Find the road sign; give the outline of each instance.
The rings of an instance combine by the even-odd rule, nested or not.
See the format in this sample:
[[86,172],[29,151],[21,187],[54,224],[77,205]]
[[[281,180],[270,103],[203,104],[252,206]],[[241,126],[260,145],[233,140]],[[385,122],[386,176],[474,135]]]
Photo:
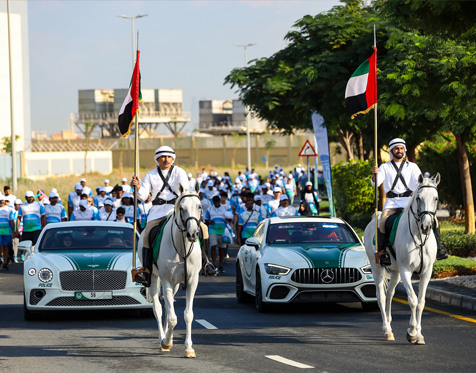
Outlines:
[[308,139],[305,143],[299,154],[300,157],[305,156],[309,157],[312,156],[317,156],[317,154]]

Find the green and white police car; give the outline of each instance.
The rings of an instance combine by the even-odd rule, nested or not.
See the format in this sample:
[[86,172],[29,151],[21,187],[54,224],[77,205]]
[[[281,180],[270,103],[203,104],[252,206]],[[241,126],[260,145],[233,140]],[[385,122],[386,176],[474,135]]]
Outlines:
[[238,251],[236,266],[236,294],[238,302],[243,303],[255,299],[256,309],[262,313],[273,304],[297,302],[360,302],[365,310],[378,309],[375,286],[370,265],[363,245],[354,230],[342,219],[311,216],[289,216],[266,219],[256,228],[254,233]]
[[35,246],[29,241],[20,242],[19,248],[28,251],[24,265],[24,316],[27,320],[36,318],[39,313],[51,311],[111,309],[134,309],[143,310],[146,315],[152,308],[151,299],[148,299],[146,289],[139,284],[133,282],[131,277],[132,261],[133,229],[131,224],[99,221],[80,221],[49,224],[44,228]]

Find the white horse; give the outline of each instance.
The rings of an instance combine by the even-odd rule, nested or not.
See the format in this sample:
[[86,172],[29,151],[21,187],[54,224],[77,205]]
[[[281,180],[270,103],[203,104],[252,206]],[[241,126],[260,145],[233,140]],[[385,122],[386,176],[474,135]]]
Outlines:
[[[179,195],[175,205],[174,212],[164,228],[157,264],[153,266],[152,281],[150,289],[150,294],[153,300],[154,314],[157,320],[162,352],[169,351],[173,345],[173,330],[177,323],[177,318],[174,308],[174,297],[181,283],[186,287],[186,305],[184,313],[184,319],[186,324],[185,357],[197,357],[192,347],[191,326],[193,319],[193,300],[199,280],[199,274],[201,267],[201,249],[198,241],[201,215],[201,205],[198,195],[199,186],[197,182],[194,192],[184,193],[183,185],[179,185]],[[164,328],[162,324],[162,307],[159,299],[161,285],[163,290],[165,306]],[[139,258],[142,258],[143,236],[142,234],[138,246]]]
[[[377,297],[383,321],[383,333],[386,340],[394,340],[391,324],[391,302],[397,285],[401,278],[408,297],[408,301],[411,311],[410,326],[407,330],[407,338],[410,343],[419,344],[425,344],[424,338],[421,332],[421,318],[425,303],[426,290],[432,273],[433,265],[436,259],[437,247],[436,239],[432,230],[438,203],[437,185],[441,182],[439,173],[432,178],[419,177],[419,186],[411,198],[400,219],[393,247],[396,253],[396,261],[390,253],[392,265],[385,268],[376,263],[375,256],[375,246],[373,242],[375,230],[375,215],[365,230],[364,240],[367,255],[371,264],[377,292]],[[413,273],[419,274],[420,278],[418,298],[413,290],[411,279]],[[387,288],[388,274],[386,268],[390,270],[390,280]]]

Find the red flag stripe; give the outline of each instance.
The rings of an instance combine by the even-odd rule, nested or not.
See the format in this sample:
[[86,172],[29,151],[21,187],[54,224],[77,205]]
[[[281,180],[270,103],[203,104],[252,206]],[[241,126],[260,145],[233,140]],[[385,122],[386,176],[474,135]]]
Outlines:
[[377,103],[377,48],[374,48],[374,51],[372,55],[369,59],[369,72],[366,93],[367,108],[368,108]]

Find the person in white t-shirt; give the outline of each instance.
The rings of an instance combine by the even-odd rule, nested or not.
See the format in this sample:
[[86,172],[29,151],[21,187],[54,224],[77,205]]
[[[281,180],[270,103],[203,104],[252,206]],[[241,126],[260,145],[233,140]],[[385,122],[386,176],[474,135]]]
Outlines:
[[131,189],[131,187],[132,186],[128,185],[128,180],[127,178],[123,178],[122,181],[122,188],[124,193],[130,193]]
[[82,186],[83,187],[82,192],[83,194],[87,194],[88,196],[92,196],[92,192],[91,188],[87,187],[86,184],[86,179],[82,178],[80,181],[80,183]]

